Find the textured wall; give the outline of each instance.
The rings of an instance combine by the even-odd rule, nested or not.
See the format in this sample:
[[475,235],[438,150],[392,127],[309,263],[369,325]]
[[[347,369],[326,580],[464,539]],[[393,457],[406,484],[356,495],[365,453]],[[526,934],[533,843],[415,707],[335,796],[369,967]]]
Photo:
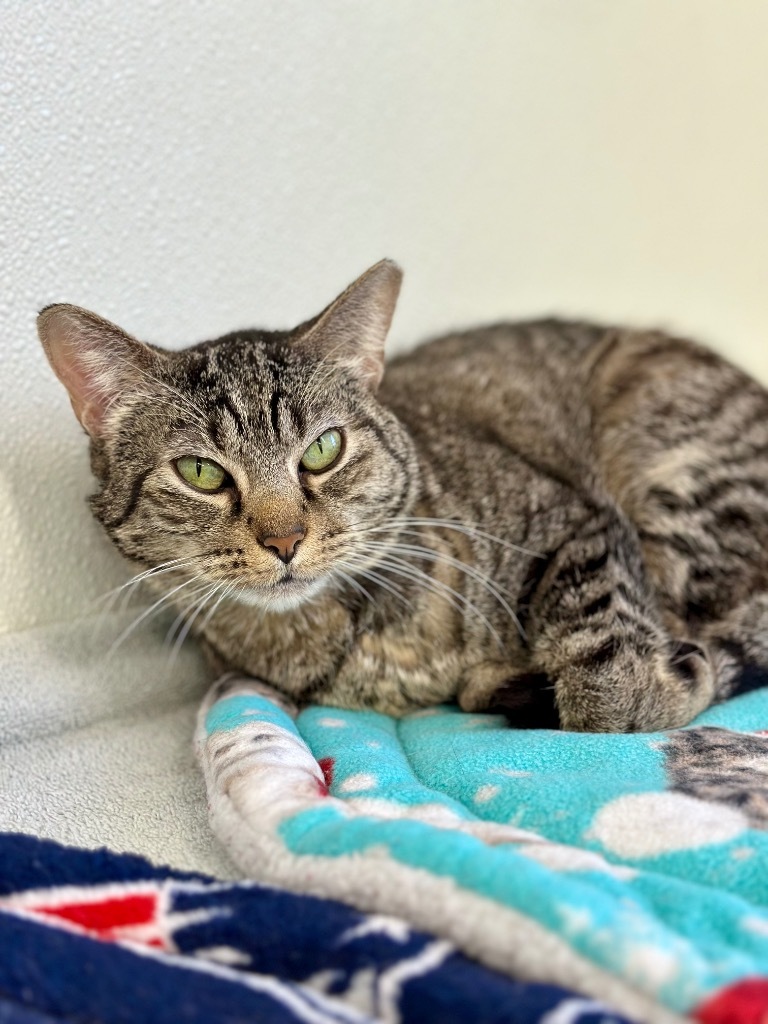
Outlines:
[[2,363],[0,509],[0,630],[76,615],[124,574],[82,506],[89,487],[83,438],[37,347],[33,315],[45,303],[67,300],[96,309],[146,339],[176,345],[252,323],[281,327],[313,313],[365,266],[386,254],[401,260],[408,274],[393,339],[400,344],[456,324],[534,312],[565,311],[695,330],[768,379],[766,277],[768,150],[768,6],[760,0],[724,4],[717,0],[446,0],[428,5],[403,1],[190,0],[186,3],[0,0],[1,338]]

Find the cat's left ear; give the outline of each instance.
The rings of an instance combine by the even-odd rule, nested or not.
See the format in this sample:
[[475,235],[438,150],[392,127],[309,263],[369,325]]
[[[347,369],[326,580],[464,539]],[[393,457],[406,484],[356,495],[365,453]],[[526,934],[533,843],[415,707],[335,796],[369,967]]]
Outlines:
[[39,314],[37,323],[40,339],[54,372],[67,389],[73,409],[82,426],[94,438],[101,436],[110,413],[120,405],[121,398],[134,392],[146,373],[158,360],[159,354],[127,334],[120,328],[86,309],[67,304],[57,304],[45,308]]
[[374,265],[355,281],[316,318],[298,341],[299,346],[307,346],[310,351],[347,370],[368,389],[375,391],[379,385],[384,371],[384,345],[394,313],[402,279],[402,272],[396,263],[385,259]]

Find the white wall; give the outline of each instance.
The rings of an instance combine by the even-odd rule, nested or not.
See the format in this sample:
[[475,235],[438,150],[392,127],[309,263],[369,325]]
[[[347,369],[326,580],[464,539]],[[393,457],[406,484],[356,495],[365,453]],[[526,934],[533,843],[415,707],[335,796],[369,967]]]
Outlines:
[[699,334],[768,380],[768,202],[768,5],[762,0],[434,0],[227,0],[60,2],[0,0],[0,181],[2,185],[0,469],[0,631],[73,616],[125,572],[87,516],[85,442],[37,346],[33,316],[46,302],[70,301],[96,309],[145,339],[177,345],[246,325],[285,326],[315,312],[368,264],[387,254],[400,260],[408,274],[393,338],[400,345],[451,326],[521,314],[557,311],[671,326]]

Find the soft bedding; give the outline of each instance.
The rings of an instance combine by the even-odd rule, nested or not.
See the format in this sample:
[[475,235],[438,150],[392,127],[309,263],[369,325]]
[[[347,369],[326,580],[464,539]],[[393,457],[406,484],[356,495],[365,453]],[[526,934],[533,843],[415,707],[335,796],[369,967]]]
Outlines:
[[661,1022],[691,1015],[706,1023],[768,1020],[768,689],[756,689],[710,709],[687,729],[655,734],[587,735],[541,730],[511,730],[499,716],[465,714],[450,706],[424,710],[398,721],[377,713],[310,707],[293,720],[275,693],[233,676],[212,689],[199,719],[198,747],[207,782],[212,825],[234,861],[251,877],[346,901],[364,911],[393,913],[454,943],[477,960],[511,976],[566,985],[643,1020]]
[[91,1024],[233,1024],[237,1021],[386,1022],[462,1024],[551,1024],[562,1019],[583,1024],[624,1024],[627,1018],[561,987],[519,981],[468,959],[450,940],[424,933],[390,914],[362,915],[342,904],[248,882],[207,826],[205,786],[193,752],[194,719],[211,680],[193,646],[171,653],[163,641],[170,622],[146,618],[136,625],[136,611],[0,635],[0,1023],[13,1024],[87,1021]]
[[[211,689],[199,715],[197,743],[202,776],[191,748],[196,718],[210,681],[193,647],[170,656],[162,641],[168,623],[141,623],[114,653],[105,653],[135,615],[99,626],[89,621],[0,636],[0,884],[0,1020],[16,1024],[73,1018],[108,1022],[195,1019],[184,1007],[200,1005],[201,1020],[270,1019],[265,1008],[227,1011],[231,999],[265,999],[265,990],[298,992],[310,1018],[421,1021],[591,1022],[700,1020],[703,1024],[759,1024],[768,1014],[768,883],[766,852],[768,813],[768,690],[756,689],[709,710],[687,729],[661,734],[618,736],[513,730],[496,717],[436,707],[398,721],[377,714],[313,707],[292,718],[275,694],[234,677]],[[136,885],[166,917],[126,921],[121,917]],[[78,924],[49,909],[81,899],[99,913]],[[352,914],[372,944],[341,942]],[[254,934],[226,932],[225,924],[249,920]],[[391,999],[393,979],[418,978],[398,990],[409,999]],[[460,1005],[456,979],[466,980],[468,1000]],[[138,1000],[135,977],[146,979],[145,1003]],[[103,904],[118,909],[118,919],[99,917]],[[278,998],[275,1019],[294,1020]],[[150,861],[119,857],[115,851],[139,852]]]
[[517,983],[468,960],[449,943],[417,932],[398,919],[360,914],[340,904],[249,883],[221,882],[203,876],[160,869],[139,858],[99,851],[76,850],[26,836],[0,835],[0,1020],[5,1024],[46,1024],[81,1021],[97,1024],[214,1024],[367,1024],[371,1022],[499,1024],[546,1024],[559,1018],[584,1024],[624,1024],[626,1019],[552,986]]

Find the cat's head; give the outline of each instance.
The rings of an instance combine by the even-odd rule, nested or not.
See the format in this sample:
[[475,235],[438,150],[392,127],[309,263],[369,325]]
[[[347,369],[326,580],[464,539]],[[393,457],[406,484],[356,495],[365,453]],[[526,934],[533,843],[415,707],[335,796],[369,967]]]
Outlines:
[[101,487],[90,501],[95,514],[124,555],[151,567],[166,566],[182,597],[217,586],[217,592],[276,611],[297,606],[330,586],[342,585],[373,560],[371,540],[383,540],[386,524],[412,504],[417,484],[411,440],[397,419],[375,399],[383,371],[383,347],[399,291],[401,272],[393,262],[382,261],[366,272],[316,318],[288,332],[243,331],[175,353],[142,343],[93,313],[70,305],[50,305],[39,314],[39,333],[49,361],[69,393],[74,412],[91,439],[92,467]]

